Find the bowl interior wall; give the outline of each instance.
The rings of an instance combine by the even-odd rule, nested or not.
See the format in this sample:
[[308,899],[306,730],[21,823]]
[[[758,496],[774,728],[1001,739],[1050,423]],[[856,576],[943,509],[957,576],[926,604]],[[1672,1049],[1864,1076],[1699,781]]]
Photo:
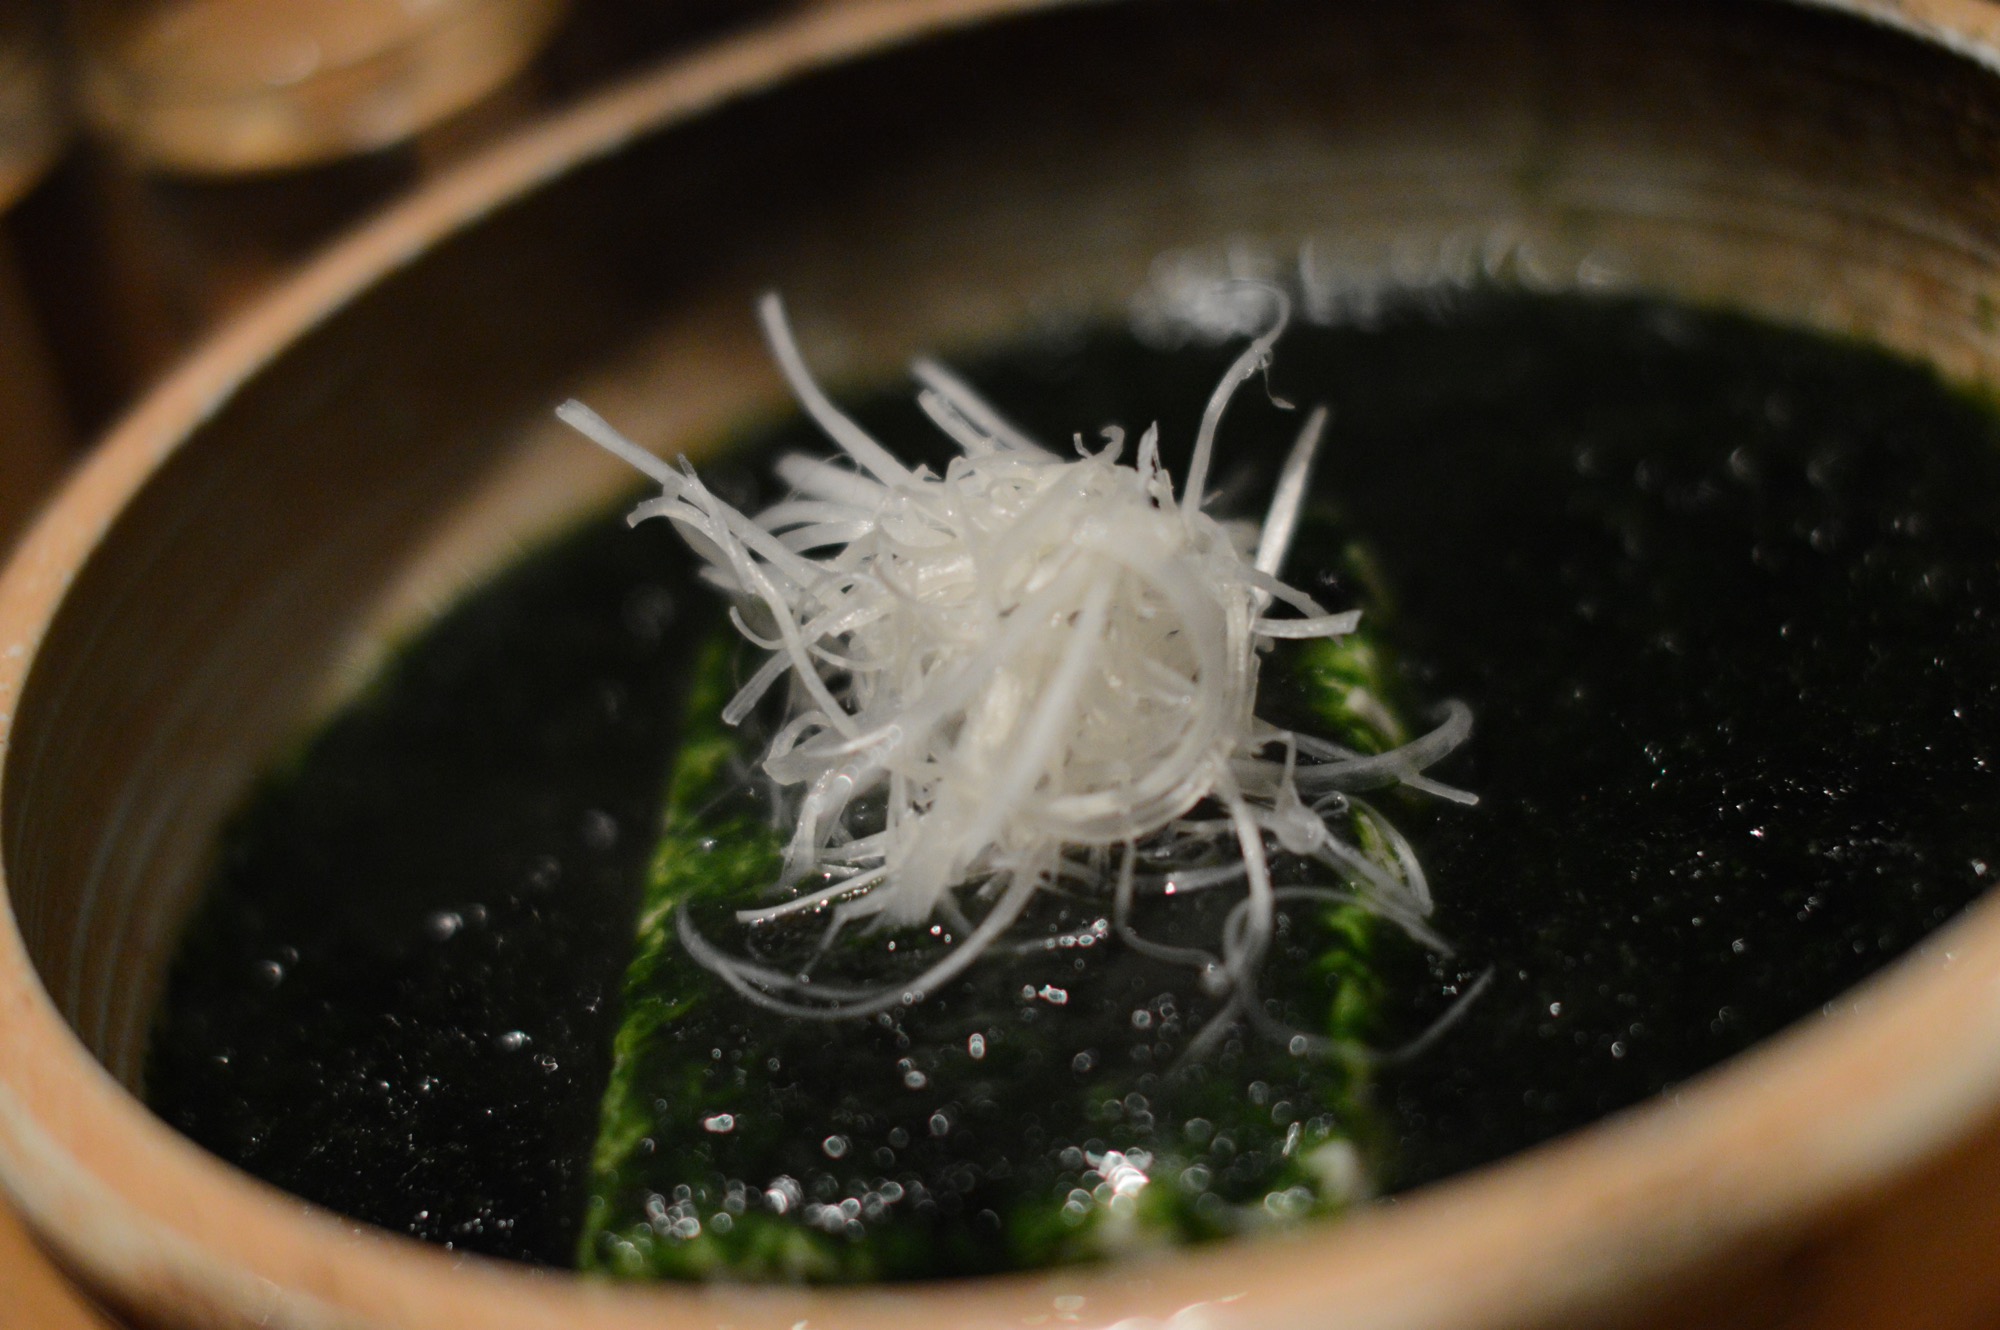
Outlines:
[[1177,310],[1192,281],[1231,273],[1293,282],[1312,316],[1364,318],[1392,291],[1485,281],[1659,292],[1880,340],[1969,380],[1992,381],[2000,359],[1994,236],[2000,211],[2000,82],[1971,65],[1861,21],[1787,5],[1462,1],[1387,6],[1181,0],[1032,13],[807,76],[619,149],[444,241],[277,356],[202,424],[119,518],[77,579],[38,656],[15,726],[0,821],[8,888],[33,959],[67,1019],[116,1076],[136,1086],[151,1009],[220,824],[261,768],[441,598],[565,516],[606,499],[624,480],[547,419],[555,401],[581,394],[640,439],[667,451],[696,446],[779,399],[750,322],[754,294],[775,285],[789,296],[812,360],[838,382],[885,376],[912,352],[966,345],[1067,319]]

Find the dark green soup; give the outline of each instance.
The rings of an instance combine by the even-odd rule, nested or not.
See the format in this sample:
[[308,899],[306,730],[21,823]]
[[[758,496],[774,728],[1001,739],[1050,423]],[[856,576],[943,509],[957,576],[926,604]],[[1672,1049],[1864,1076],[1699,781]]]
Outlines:
[[[1176,1158],[1174,1231],[1191,1239],[1239,1229],[1203,1218],[1256,1201],[1280,1223],[1298,1126],[1353,1142],[1373,1189],[1395,1191],[1484,1163],[1661,1092],[1820,1007],[1965,907],[2000,860],[2000,421],[1923,368],[1850,343],[1656,303],[1491,293],[1413,304],[1364,328],[1297,328],[1279,346],[1272,393],[1334,408],[1308,523],[1285,575],[1334,608],[1362,606],[1400,706],[1468,702],[1475,734],[1435,775],[1481,795],[1477,808],[1395,795],[1392,812],[1429,871],[1448,955],[1378,930],[1351,950],[1368,964],[1365,1036],[1383,1051],[1407,1045],[1488,975],[1455,1024],[1415,1055],[1335,1068],[1244,1033],[1195,1069],[1168,1066],[1203,995],[1125,955],[1089,894],[1047,907],[1029,940],[1092,937],[1093,958],[1056,957],[1079,976],[1074,1007],[1058,973],[942,996],[939,1017],[800,1030],[725,995],[668,1030],[649,1084],[757,1086],[755,1120],[703,1109],[712,1144],[674,1145],[666,1126],[689,1106],[625,1094],[636,1124],[621,1162],[675,1149],[714,1173],[622,1162],[659,1247],[596,1246],[613,1193],[591,1175],[639,911],[696,682],[703,645],[728,633],[672,532],[608,515],[528,558],[449,610],[362,695],[274,768],[226,833],[208,898],[185,938],[150,1053],[148,1090],[157,1112],[211,1150],[286,1189],[354,1216],[465,1250],[636,1273],[915,1277],[1098,1254],[1066,1239],[1060,1208],[1109,1185],[1132,1132],[1155,1134],[1142,1159]],[[1053,336],[960,366],[1020,424],[1048,440],[1159,419],[1175,470],[1233,346],[1161,350],[1119,332]],[[1240,512],[1256,514],[1299,417],[1246,390],[1225,423],[1217,479]],[[680,1232],[729,1235],[816,1204],[818,1254],[705,1269],[673,1262]],[[754,506],[771,446],[823,446],[795,422],[703,470],[723,494]],[[931,431],[899,390],[856,412],[882,438],[935,457]],[[1273,968],[1308,972],[1346,922],[1295,912]],[[1269,708],[1312,704],[1281,652],[1266,665]],[[949,1012],[975,1001],[1004,1039],[967,1047]]]

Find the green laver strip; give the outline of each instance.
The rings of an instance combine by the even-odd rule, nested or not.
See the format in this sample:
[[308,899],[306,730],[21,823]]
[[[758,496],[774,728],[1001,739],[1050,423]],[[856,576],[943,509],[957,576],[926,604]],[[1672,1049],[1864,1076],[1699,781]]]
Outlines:
[[[743,780],[756,754],[716,718],[734,686],[735,643],[717,639],[702,652],[628,972],[579,1255],[581,1268],[620,1278],[838,1282],[975,1274],[1096,1258],[1132,1249],[1209,1239],[1337,1211],[1365,1193],[1382,1134],[1367,1104],[1367,1060],[1314,1058],[1245,1033],[1193,1066],[1175,1059],[1217,1004],[1189,970],[1145,958],[1116,940],[1106,901],[1056,898],[1016,928],[1028,947],[994,949],[959,982],[894,1015],[833,1023],[785,1017],[754,1007],[689,958],[675,931],[683,907],[725,946],[745,945],[730,911],[765,901],[779,870],[781,841]],[[1374,1032],[1382,994],[1376,955],[1388,932],[1361,908],[1315,904],[1289,913],[1264,996],[1286,1020],[1360,1048]],[[1379,651],[1362,636],[1286,646],[1267,662],[1328,737],[1371,751],[1401,740],[1400,726],[1385,709]],[[813,971],[892,983],[949,943],[944,929],[845,935]],[[1183,945],[1210,944],[1238,889],[1155,902],[1134,919],[1148,935]],[[1328,885],[1324,872],[1290,864],[1282,881]]]

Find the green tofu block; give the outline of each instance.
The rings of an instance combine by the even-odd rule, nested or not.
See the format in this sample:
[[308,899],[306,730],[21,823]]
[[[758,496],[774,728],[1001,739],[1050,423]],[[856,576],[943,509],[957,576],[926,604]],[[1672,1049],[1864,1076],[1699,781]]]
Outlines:
[[[1189,970],[1140,956],[1109,927],[1109,892],[1053,892],[962,977],[919,1002],[874,1018],[825,1021],[774,1014],[741,997],[688,955],[675,930],[682,909],[723,946],[763,945],[764,932],[733,923],[732,911],[769,902],[783,847],[767,803],[746,779],[762,747],[718,722],[738,671],[734,641],[712,641],[702,653],[627,977],[578,1259],[582,1269],[617,1278],[837,1282],[953,1276],[1030,1268],[1239,1234],[1337,1212],[1365,1195],[1386,1143],[1370,1104],[1367,1056],[1310,1056],[1241,1030],[1196,1061],[1177,1057],[1222,1002]],[[1359,907],[1311,902],[1286,912],[1261,996],[1274,1015],[1360,1050],[1377,1031],[1380,948],[1402,938]],[[1284,644],[1264,667],[1328,738],[1373,751],[1400,741],[1400,726],[1385,709],[1380,651],[1360,634],[1340,641]],[[894,932],[850,930],[817,958],[814,974],[886,985],[940,955],[952,931],[942,925]],[[1178,945],[1211,944],[1239,890],[1219,889],[1147,902],[1132,920],[1147,936]],[[813,963],[824,918],[770,943],[772,962]],[[1278,860],[1280,883],[1335,885],[1324,868]],[[1372,845],[1366,820],[1355,818],[1358,843]]]

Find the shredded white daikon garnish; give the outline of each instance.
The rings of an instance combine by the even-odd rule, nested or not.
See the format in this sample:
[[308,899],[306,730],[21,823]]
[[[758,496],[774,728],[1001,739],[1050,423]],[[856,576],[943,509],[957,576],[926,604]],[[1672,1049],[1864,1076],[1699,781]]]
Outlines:
[[[691,954],[762,1006],[805,1015],[860,1016],[916,1001],[962,971],[1005,934],[1036,893],[1092,864],[1113,890],[1118,931],[1131,945],[1201,968],[1212,992],[1230,994],[1229,1013],[1256,1020],[1255,979],[1274,932],[1273,850],[1320,860],[1363,902],[1425,938],[1430,889],[1408,843],[1352,793],[1405,781],[1462,799],[1418,774],[1465,738],[1470,715],[1453,704],[1436,730],[1394,751],[1370,756],[1260,722],[1255,713],[1260,650],[1277,639],[1332,638],[1354,631],[1359,612],[1334,613],[1277,577],[1296,527],[1326,411],[1311,412],[1283,469],[1262,528],[1210,517],[1204,491],[1222,419],[1237,389],[1266,365],[1285,322],[1284,298],[1273,291],[1277,314],[1214,388],[1179,497],[1159,460],[1157,426],[1143,433],[1127,465],[1122,432],[1106,428],[1102,451],[1063,457],[1022,434],[950,372],[928,360],[914,365],[922,410],[959,448],[942,475],[904,463],[837,408],[810,376],[774,294],[759,305],[765,335],[797,399],[845,459],[787,455],[775,468],[792,495],[752,518],[720,499],[685,462],[675,468],[633,444],[575,400],[559,408],[560,418],[658,481],[662,492],[631,515],[672,521],[736,604],[731,616],[743,636],[771,653],[723,713],[734,725],[783,680],[792,700],[761,765],[796,811],[774,904],[741,914],[748,923],[831,909],[833,928],[865,918],[896,926],[948,919],[958,937],[943,959],[915,978],[873,990],[835,987],[729,955],[679,918]],[[1139,854],[1235,843],[1224,865],[1148,883],[1171,893],[1240,883],[1245,894],[1211,952],[1147,942],[1128,923]],[[1344,833],[1365,817],[1386,849],[1367,853]]]

